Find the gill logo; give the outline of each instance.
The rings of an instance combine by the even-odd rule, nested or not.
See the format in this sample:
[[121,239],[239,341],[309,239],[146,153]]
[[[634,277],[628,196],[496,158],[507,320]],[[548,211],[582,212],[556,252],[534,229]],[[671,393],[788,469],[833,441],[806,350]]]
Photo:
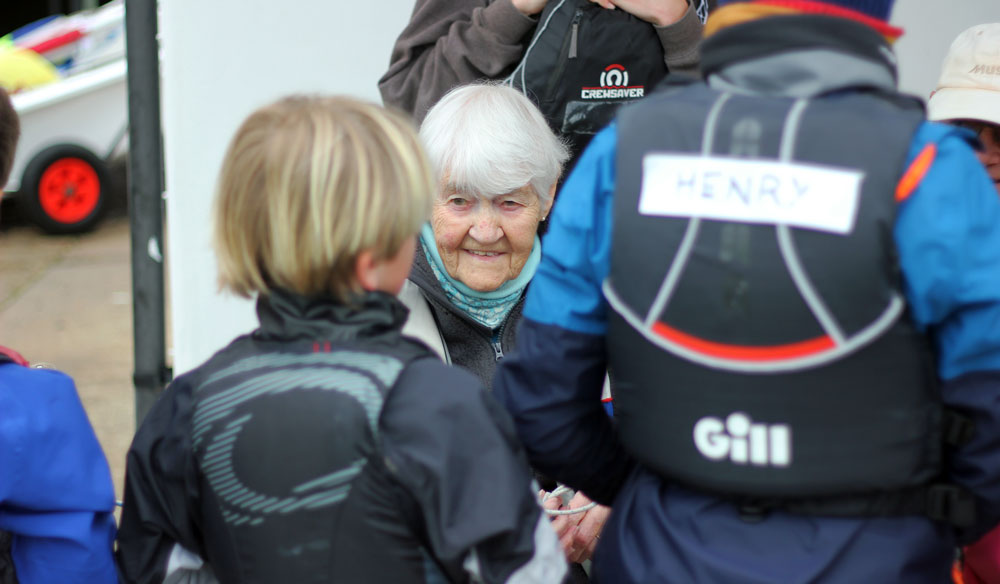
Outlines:
[[725,421],[714,417],[703,417],[693,427],[693,437],[696,448],[707,459],[717,461],[728,459],[735,464],[761,466],[788,467],[792,460],[791,428],[785,424],[772,424],[754,423],[748,415],[742,412],[736,412],[729,415]]

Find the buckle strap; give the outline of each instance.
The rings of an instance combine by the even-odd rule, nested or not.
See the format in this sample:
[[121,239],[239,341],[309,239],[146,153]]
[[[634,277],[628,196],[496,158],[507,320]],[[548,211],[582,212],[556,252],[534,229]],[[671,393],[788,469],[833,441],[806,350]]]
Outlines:
[[968,491],[956,485],[948,484],[935,484],[926,487],[925,513],[930,519],[948,524],[957,527],[970,527],[975,524],[976,516],[976,504],[974,496]]
[[762,520],[770,512],[778,509],[794,514],[839,517],[920,516],[958,528],[975,525],[977,507],[974,496],[966,490],[956,485],[943,483],[935,483],[897,491],[841,496],[794,499],[768,498],[738,498],[734,501],[743,520],[752,523]]
[[964,445],[972,439],[975,431],[975,425],[971,418],[952,410],[945,410],[942,422],[942,439],[946,445],[956,447]]

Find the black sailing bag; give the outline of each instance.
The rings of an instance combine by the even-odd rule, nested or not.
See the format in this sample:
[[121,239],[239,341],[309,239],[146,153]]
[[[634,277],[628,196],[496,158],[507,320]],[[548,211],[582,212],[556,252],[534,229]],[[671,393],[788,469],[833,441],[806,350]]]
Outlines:
[[[16,584],[18,582],[11,553],[12,537],[9,532],[0,531],[0,584]],[[4,352],[4,348],[0,345],[0,364],[11,362],[15,362],[13,358]]]
[[554,131],[568,142],[572,155],[567,172],[595,133],[611,121],[618,107],[647,95],[668,73],[660,40],[652,25],[620,9],[608,10],[587,0],[550,0],[539,18],[539,24],[521,62],[507,80],[508,84],[522,92],[536,103]]

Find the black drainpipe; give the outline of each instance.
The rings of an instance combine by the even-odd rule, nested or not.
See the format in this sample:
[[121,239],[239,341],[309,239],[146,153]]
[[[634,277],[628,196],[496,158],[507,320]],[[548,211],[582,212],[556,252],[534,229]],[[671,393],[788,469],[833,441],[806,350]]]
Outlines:
[[128,182],[131,235],[135,405],[137,428],[171,377],[171,372],[166,363],[164,270],[163,265],[163,162],[161,134],[157,5],[157,0],[126,0],[125,15],[129,112],[129,167]]

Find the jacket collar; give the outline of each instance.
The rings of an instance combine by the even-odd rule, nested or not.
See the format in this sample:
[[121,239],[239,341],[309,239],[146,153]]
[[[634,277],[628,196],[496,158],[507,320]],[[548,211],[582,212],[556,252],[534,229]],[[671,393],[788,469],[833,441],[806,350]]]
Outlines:
[[434,273],[424,250],[423,242],[418,239],[414,263],[411,269],[409,279],[422,290],[427,298],[444,307],[464,320],[481,328],[485,331],[490,330],[476,321],[463,311],[454,306]]
[[[418,238],[414,263],[411,269],[409,279],[422,290],[426,298],[487,336],[492,335],[492,330],[474,319],[469,315],[454,305],[448,297],[433,271],[428,261],[421,242]],[[515,305],[508,319],[517,314],[518,307],[524,300],[525,295],[522,291],[520,300]]]
[[435,276],[424,251],[422,242],[418,238],[413,266],[412,266],[409,279],[429,295],[442,302],[449,303],[442,286]]
[[735,93],[778,97],[809,98],[848,89],[868,88],[880,91],[895,91],[897,78],[896,57],[886,39],[870,27],[844,19],[812,15],[790,15],[769,17],[724,29],[705,40],[702,50],[702,68],[708,84],[715,89]]
[[347,342],[365,339],[375,339],[399,334],[409,312],[394,296],[381,292],[369,292],[356,297],[351,304],[343,304],[328,296],[305,297],[282,290],[275,290],[270,295],[258,297],[257,310],[260,327],[253,335],[260,340],[273,340],[288,341],[301,340]]

